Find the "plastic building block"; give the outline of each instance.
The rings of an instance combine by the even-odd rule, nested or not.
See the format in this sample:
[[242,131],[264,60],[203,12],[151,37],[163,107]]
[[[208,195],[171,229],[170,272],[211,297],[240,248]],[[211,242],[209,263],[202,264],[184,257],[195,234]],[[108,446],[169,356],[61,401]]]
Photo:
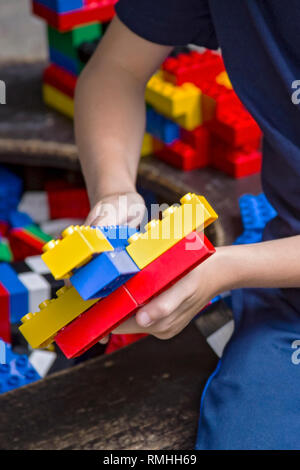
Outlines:
[[6,237],[4,236],[6,236],[8,232],[10,227],[8,222],[6,221],[1,221],[0,219],[0,236]]
[[126,249],[131,257],[141,270],[183,238],[196,229],[201,230],[216,220],[218,216],[203,196],[199,196],[191,193],[188,193],[180,199],[181,206],[172,206],[165,210],[162,215],[162,220],[151,220],[145,227],[145,232],[133,235],[129,240],[129,245]]
[[45,69],[43,77],[43,83],[52,86],[58,90],[62,93],[67,95],[71,98],[74,98],[75,88],[77,79],[76,75],[68,72],[62,68],[56,65],[52,64]]
[[20,387],[36,381],[40,379],[41,377],[30,363],[28,358],[26,355],[22,355],[16,354],[12,351],[10,346],[6,344],[6,363],[0,365],[0,394]]
[[214,138],[212,148],[212,166],[235,178],[239,178],[260,172],[262,160],[262,155],[260,151],[244,148],[233,148]]
[[56,180],[47,183],[45,187],[47,194],[51,219],[72,218],[78,218],[85,219],[89,213],[90,205],[86,189],[82,187],[78,187],[60,180]]
[[14,258],[16,260],[21,260],[28,256],[38,255],[42,253],[42,249],[45,243],[51,240],[51,237],[41,231],[38,227],[34,225],[30,225],[22,228],[14,228],[10,231],[9,236],[10,245],[13,252]]
[[0,281],[0,339],[10,344],[11,340],[10,317],[10,303],[9,294],[8,290],[4,287],[2,283]]
[[79,269],[70,279],[71,283],[76,289],[84,300],[87,300],[106,296],[123,284],[131,277],[139,271],[139,269],[128,254],[124,248],[118,248],[111,252],[103,253],[99,255],[86,265]]
[[253,144],[253,148],[259,148],[262,133],[259,127],[255,121],[245,108],[241,106],[228,107],[227,108],[223,107],[217,110],[215,117],[209,124],[210,130],[225,142],[226,142],[233,147],[238,147]]
[[20,202],[18,206],[18,210],[26,213],[37,223],[44,222],[49,220],[49,212],[48,207],[47,196],[44,191],[26,191],[23,195]]
[[154,138],[154,155],[174,167],[179,168],[184,171],[190,171],[199,168],[207,166],[207,155],[203,154],[187,144],[179,140],[170,145],[165,145],[161,142]]
[[204,81],[213,81],[217,75],[224,70],[224,66],[222,58],[220,54],[206,50],[205,52],[201,53],[194,51],[184,54],[180,54],[175,58],[171,57],[166,59],[162,66],[164,73],[164,79],[171,82],[175,85],[179,86],[187,82],[193,83],[200,87]]
[[43,249],[44,253],[41,258],[49,268],[55,279],[61,279],[69,277],[72,271],[88,262],[93,255],[106,251],[113,251],[113,247],[98,228],[94,228],[82,226],[70,226],[62,232],[62,240],[53,240],[46,244]]
[[197,87],[190,83],[186,83],[180,87],[175,86],[163,80],[162,73],[158,71],[149,81],[146,88],[146,95],[145,93],[146,102],[159,112],[172,119],[180,118],[184,115],[189,114],[193,123],[197,121],[195,127],[201,124],[202,119],[201,104],[201,92]]
[[79,317],[58,333],[55,339],[56,343],[68,358],[76,357],[91,347],[104,336],[114,329],[122,322],[134,314],[137,308],[174,282],[191,269],[204,260],[214,252],[214,248],[207,239],[198,234],[189,234],[187,238],[180,241],[128,281],[125,285],[120,287],[109,296],[99,302],[87,312]]
[[17,176],[0,165],[0,218],[3,223],[8,220],[9,215],[12,210],[15,210],[20,200],[22,189],[22,180]]
[[86,312],[60,331],[56,336],[55,341],[67,358],[72,358],[82,354],[96,343],[103,337],[132,315],[138,307],[137,303],[122,285],[117,290],[107,297],[101,300]]
[[58,13],[64,13],[79,9],[81,9],[84,5],[84,0],[39,0],[40,4],[53,10]]
[[10,248],[9,242],[4,238],[0,238],[0,261],[3,261],[10,262],[13,260],[13,256],[12,252]]
[[17,210],[10,212],[8,220],[10,225],[14,228],[26,227],[26,226],[34,224],[33,223],[33,221],[31,217],[26,213]]
[[175,282],[198,264],[204,261],[216,251],[213,246],[203,233],[191,232],[185,237],[156,259],[128,281],[124,284],[127,289],[140,306],[146,303],[153,297],[157,295],[171,284]]
[[0,263],[0,282],[5,289],[9,292],[9,297],[10,323],[17,323],[20,319],[28,310],[28,292],[26,288],[20,280],[14,270],[9,264],[5,263]]
[[86,5],[81,9],[65,13],[59,13],[43,5],[39,2],[34,0],[32,3],[32,9],[34,14],[46,20],[48,24],[62,32],[71,30],[75,27],[85,24],[95,22],[103,23],[111,20],[115,14],[114,7],[117,0],[97,0]]
[[148,336],[149,335],[141,333],[139,334],[112,334],[110,337],[109,342],[105,350],[105,354],[109,354],[140,340],[141,339]]
[[262,231],[265,227],[269,220],[273,219],[277,214],[274,208],[270,204],[267,199],[264,193],[262,193],[256,196],[250,194],[246,194],[240,197],[239,202],[240,209],[243,226],[245,231]]
[[166,144],[170,144],[179,139],[180,130],[179,125],[169,120],[163,116],[159,114],[153,109],[148,107],[146,115],[146,131],[152,135]]
[[208,165],[210,162],[210,134],[206,126],[201,125],[192,131],[188,131],[182,128],[180,131],[180,137],[181,141],[195,149],[197,153],[199,160],[201,157],[202,166]]
[[102,32],[102,28],[100,23],[91,23],[86,25],[80,26],[69,31],[64,33],[60,32],[56,29],[48,25],[48,41],[50,48],[53,48],[58,51],[70,58],[72,58],[77,61],[79,58],[77,53],[77,49],[83,41],[88,41],[99,40]]
[[114,249],[121,248],[125,248],[128,244],[128,239],[137,232],[137,228],[130,227],[127,225],[119,225],[117,226],[106,226],[98,227],[103,233],[108,240],[110,242]]
[[208,122],[214,118],[217,110],[237,105],[241,105],[241,103],[234,91],[229,89],[222,85],[216,83],[210,83],[210,82],[203,85],[202,90],[202,118],[204,123]]
[[148,156],[146,155],[151,155],[153,152],[153,140],[152,136],[148,133],[145,133],[144,136],[142,144],[141,153],[141,157]]
[[43,299],[48,299],[51,295],[51,287],[49,283],[40,275],[36,273],[32,272],[26,272],[18,275],[18,278],[27,289],[28,291],[28,306],[27,311],[33,312],[38,310],[39,305],[45,300]]
[[250,231],[246,231],[236,239],[234,243],[236,245],[247,244],[258,243],[262,241],[263,232]]
[[66,71],[77,76],[81,72],[82,68],[82,66],[79,60],[79,59],[74,58],[70,57],[58,50],[51,46],[49,48],[49,57],[51,62],[58,66],[62,68]]
[[73,118],[74,114],[74,102],[72,98],[71,98],[54,87],[44,83],[42,90],[43,90],[43,99],[46,104],[51,107],[71,118]]
[[73,287],[68,287],[64,286],[57,293],[57,298],[50,300],[46,300],[40,304],[40,311],[33,313],[29,313],[21,319],[22,323],[19,329],[30,345],[34,348],[45,347],[52,343],[54,338],[58,331],[69,323],[82,313],[89,309],[97,300],[84,301]]

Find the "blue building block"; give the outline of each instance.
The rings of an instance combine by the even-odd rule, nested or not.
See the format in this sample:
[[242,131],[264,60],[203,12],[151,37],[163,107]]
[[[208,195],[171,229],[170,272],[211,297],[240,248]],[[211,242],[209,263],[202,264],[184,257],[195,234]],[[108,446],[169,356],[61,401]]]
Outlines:
[[87,300],[95,298],[105,297],[123,284],[135,274],[140,271],[125,249],[118,248],[111,252],[103,252],[86,265],[78,269],[70,279],[71,282],[83,299]]
[[113,247],[114,249],[119,248],[124,248],[129,245],[127,239],[137,232],[137,229],[125,225],[123,226],[111,226],[99,227],[100,229],[106,237]]
[[11,211],[8,218],[8,221],[13,228],[20,228],[28,226],[26,225],[30,225],[34,224],[34,222],[32,218],[27,214],[26,213],[15,210],[16,211]]
[[257,243],[261,242],[262,240],[263,231],[254,231],[256,230],[250,231],[246,231],[235,240],[234,245],[248,244]]
[[0,165],[0,219],[6,221],[8,220],[9,214],[12,210],[15,210],[20,200],[22,192],[23,186],[22,180],[16,175]]
[[71,11],[83,8],[84,4],[84,0],[38,0],[37,4],[38,3],[58,13],[64,13],[71,12]]
[[40,379],[40,376],[30,363],[26,355],[19,355],[13,352],[9,345],[5,345],[6,349],[6,364],[0,364],[0,394],[20,387],[36,381]]
[[18,323],[22,317],[28,312],[29,298],[27,289],[19,279],[17,274],[9,264],[5,263],[0,263],[0,281],[2,285],[6,288],[9,293],[10,317],[10,323]]
[[266,225],[268,221],[276,216],[276,212],[270,204],[267,199],[265,195],[262,193],[257,196],[246,194],[241,197],[239,201],[241,216],[244,228],[245,231],[254,230],[262,231]]
[[148,107],[146,113],[146,132],[152,135],[166,144],[171,144],[180,138],[180,127],[175,123],[171,121],[163,116],[159,114],[152,108]]
[[75,60],[72,58],[62,53],[56,49],[52,47],[49,47],[49,53],[50,61],[55,64],[67,71],[75,75],[77,75],[80,73],[81,69],[80,61]]

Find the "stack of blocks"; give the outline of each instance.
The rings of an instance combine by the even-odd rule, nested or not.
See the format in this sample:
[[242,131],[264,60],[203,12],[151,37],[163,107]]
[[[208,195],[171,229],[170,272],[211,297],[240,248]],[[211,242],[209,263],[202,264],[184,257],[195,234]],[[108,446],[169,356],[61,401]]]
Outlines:
[[81,71],[84,65],[80,58],[78,50],[83,43],[94,41],[99,41],[107,24],[114,17],[114,5],[117,0],[32,0],[33,12],[44,19],[47,23],[47,31],[49,50],[49,57],[51,64],[45,69],[43,80],[43,92],[44,100],[47,104],[70,117],[74,115],[74,107],[73,103],[74,93],[77,78]]
[[217,219],[217,215],[204,197],[189,193],[182,198],[180,206],[171,206],[163,212],[161,220],[152,220],[145,227],[145,232],[137,232],[126,226],[106,227],[96,227],[72,226],[63,231],[61,239],[50,241],[44,248],[43,260],[56,280],[69,279],[71,284],[60,289],[56,294],[56,298],[42,302],[37,312],[29,313],[22,318],[21,332],[33,348],[45,347],[55,341],[67,358],[78,357],[133,314],[144,304],[176,281],[190,270],[214,253],[214,248],[203,233],[204,228]]
[[5,363],[1,364],[0,362],[0,394],[4,393],[39,380],[41,377],[30,363],[26,355],[21,355],[14,353],[9,345],[5,345]]
[[207,50],[202,53],[195,51],[180,54],[176,57],[170,57],[165,60],[159,72],[150,79],[146,91],[146,102],[150,106],[147,110],[147,131],[153,136],[153,153],[162,160],[185,171],[211,166],[220,170],[235,178],[246,176],[260,171],[261,165],[261,154],[260,150],[261,132],[257,124],[244,107],[233,90],[225,69],[221,56],[217,53]]

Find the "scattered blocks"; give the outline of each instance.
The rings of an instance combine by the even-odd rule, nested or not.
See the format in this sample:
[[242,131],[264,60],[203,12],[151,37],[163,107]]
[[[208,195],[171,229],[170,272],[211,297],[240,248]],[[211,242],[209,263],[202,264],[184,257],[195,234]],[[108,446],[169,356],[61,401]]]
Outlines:
[[43,260],[49,268],[55,279],[61,279],[69,277],[72,271],[76,268],[80,267],[91,259],[92,255],[98,254],[104,251],[112,251],[113,247],[99,229],[95,228],[81,226],[70,226],[62,232],[62,240],[52,240],[43,247],[44,253],[42,257]]
[[83,187],[77,187],[62,180],[54,180],[46,184],[46,188],[49,208],[50,212],[50,216],[52,219],[71,218],[78,218],[85,219],[89,213],[90,205],[86,189]]
[[0,281],[0,339],[7,343],[11,343],[11,337],[10,316],[10,303],[9,292]]
[[10,247],[8,240],[5,238],[0,237],[0,261],[11,262],[13,259],[13,254]]
[[52,237],[50,237],[39,229],[36,225],[32,224],[21,228],[14,228],[10,231],[9,236],[10,245],[14,256],[14,260],[22,260],[27,257],[36,255],[41,254],[44,244],[50,241]]
[[30,345],[34,348],[45,347],[52,343],[54,338],[58,331],[69,323],[82,313],[89,309],[97,300],[84,301],[73,287],[68,287],[64,286],[57,293],[57,298],[50,300],[46,300],[40,304],[40,311],[33,313],[29,313],[21,319],[22,323],[20,330]]
[[28,312],[28,292],[26,288],[20,280],[14,270],[9,264],[5,263],[0,263],[0,283],[6,290],[9,294],[9,305],[10,323],[17,323],[24,314]]

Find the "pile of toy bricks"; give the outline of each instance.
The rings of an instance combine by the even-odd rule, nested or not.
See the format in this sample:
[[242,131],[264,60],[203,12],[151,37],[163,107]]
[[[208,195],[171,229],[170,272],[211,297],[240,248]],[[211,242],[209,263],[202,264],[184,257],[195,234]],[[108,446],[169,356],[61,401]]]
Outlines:
[[218,53],[207,50],[203,52],[191,51],[167,58],[158,73],[151,78],[146,88],[146,100],[149,106],[147,113],[147,130],[153,137],[153,152],[157,157],[174,166],[186,171],[211,166],[220,170],[235,178],[246,176],[260,171],[261,165],[261,154],[260,150],[261,132],[257,124],[244,107],[233,90],[225,69],[222,58]]
[[53,299],[42,302],[38,311],[29,313],[22,318],[21,332],[33,348],[47,347],[54,341],[68,358],[73,358],[82,354],[131,316],[145,303],[175,282],[182,276],[213,254],[215,250],[203,232],[204,228],[216,220],[217,215],[204,197],[189,193],[181,199],[181,205],[171,206],[164,211],[161,220],[150,220],[142,233],[125,226],[101,227],[70,226],[62,234],[60,239],[50,241],[44,248],[43,260],[57,281],[69,278],[70,285],[62,287]]

